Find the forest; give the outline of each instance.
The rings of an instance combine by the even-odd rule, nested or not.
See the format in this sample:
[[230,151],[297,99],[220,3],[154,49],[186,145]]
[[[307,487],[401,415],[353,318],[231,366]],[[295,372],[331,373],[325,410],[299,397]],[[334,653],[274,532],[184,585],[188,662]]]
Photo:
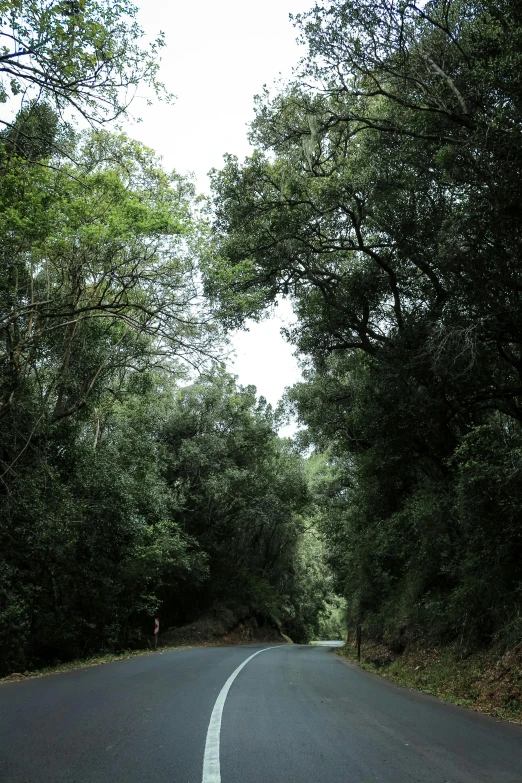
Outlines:
[[[119,128],[137,84],[147,85],[160,101],[173,99],[158,77],[163,36],[145,48],[132,3],[0,1],[0,673],[150,644],[154,616],[172,629],[222,611],[249,614],[299,642],[363,625],[365,635],[399,650],[414,642],[442,645],[458,642],[464,650],[515,648],[522,637],[522,7],[516,0],[324,0],[292,20],[307,52],[291,81],[257,95],[250,139],[254,153],[243,161],[227,154],[222,168],[211,172],[212,198],[199,197],[191,179],[165,170],[159,156]],[[284,334],[299,356],[304,380],[288,389],[277,410],[225,370],[228,334],[266,316],[282,298],[291,301],[295,322]],[[277,434],[290,414],[301,426],[293,440]]]

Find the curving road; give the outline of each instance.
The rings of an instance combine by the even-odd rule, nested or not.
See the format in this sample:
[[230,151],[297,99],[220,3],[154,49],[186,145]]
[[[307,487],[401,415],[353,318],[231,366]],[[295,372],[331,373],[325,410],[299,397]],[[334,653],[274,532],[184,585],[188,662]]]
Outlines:
[[0,686],[0,782],[16,783],[314,783],[522,783],[522,728],[474,713],[401,688],[343,662],[323,646],[244,646],[172,651]]

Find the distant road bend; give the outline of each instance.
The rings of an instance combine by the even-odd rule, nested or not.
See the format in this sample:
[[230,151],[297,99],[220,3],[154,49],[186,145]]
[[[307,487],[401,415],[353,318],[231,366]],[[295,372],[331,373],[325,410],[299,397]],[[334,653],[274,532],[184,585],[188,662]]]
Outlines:
[[345,663],[324,646],[264,646],[248,646],[186,649],[130,659],[42,678],[4,684],[0,688],[0,782],[5,783],[277,783],[497,783],[522,783],[522,728],[468,711],[396,686]]

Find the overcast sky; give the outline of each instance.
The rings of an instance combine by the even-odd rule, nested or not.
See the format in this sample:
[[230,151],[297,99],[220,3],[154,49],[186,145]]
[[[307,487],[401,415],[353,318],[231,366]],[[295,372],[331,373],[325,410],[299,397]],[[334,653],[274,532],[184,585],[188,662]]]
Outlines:
[[[279,76],[288,77],[303,52],[295,42],[296,31],[288,18],[289,14],[307,10],[312,4],[310,0],[267,0],[257,3],[234,0],[188,2],[157,0],[136,0],[140,8],[140,22],[149,36],[160,30],[165,33],[167,45],[163,51],[162,80],[177,97],[173,105],[146,106],[145,101],[137,99],[132,110],[143,118],[141,123],[128,128],[128,132],[160,153],[167,168],[174,168],[181,173],[194,172],[199,191],[208,192],[207,172],[213,167],[221,168],[224,153],[233,153],[241,159],[251,152],[247,139],[247,125],[253,116],[253,97],[262,90],[264,84],[271,85]],[[243,385],[253,384],[275,406],[285,388],[298,380],[300,373],[291,347],[279,335],[280,325],[292,319],[291,310],[284,303],[275,310],[277,315],[259,324],[252,324],[249,332],[239,334],[232,339],[238,358],[230,367]]]

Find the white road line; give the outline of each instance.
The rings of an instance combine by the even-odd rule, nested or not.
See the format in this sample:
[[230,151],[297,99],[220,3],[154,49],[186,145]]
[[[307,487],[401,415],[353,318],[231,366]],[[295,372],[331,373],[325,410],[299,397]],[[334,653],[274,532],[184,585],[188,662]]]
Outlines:
[[230,676],[222,688],[215,703],[212,713],[207,733],[204,756],[203,765],[202,783],[221,783],[220,764],[220,734],[223,709],[228,692],[233,682],[241,670],[255,657],[261,653],[272,649],[276,649],[284,645],[278,645],[275,647],[265,648],[258,651],[249,657],[241,664],[237,668]]

